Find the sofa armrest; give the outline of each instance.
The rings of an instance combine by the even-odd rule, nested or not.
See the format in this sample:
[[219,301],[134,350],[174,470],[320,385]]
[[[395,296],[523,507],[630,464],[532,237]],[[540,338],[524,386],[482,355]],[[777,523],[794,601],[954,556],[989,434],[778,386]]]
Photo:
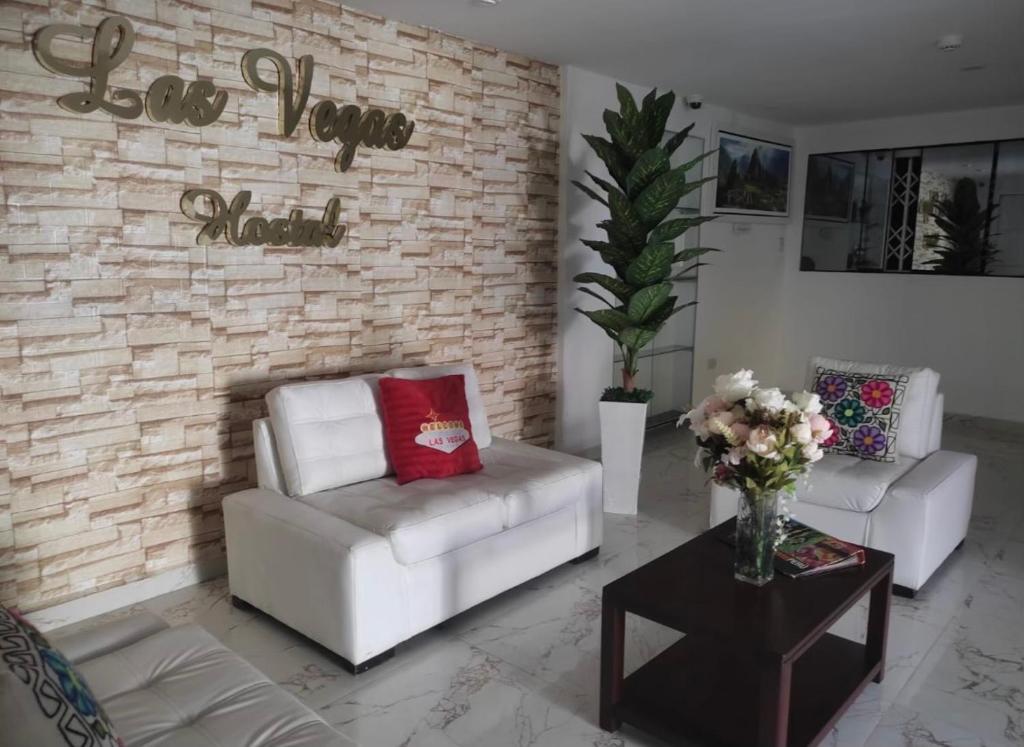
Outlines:
[[65,634],[57,632],[48,635],[51,642],[72,664],[78,664],[128,646],[167,628],[168,624],[160,617],[149,611],[144,611],[87,629]]
[[395,561],[389,540],[306,504],[273,491],[256,488],[232,494],[223,503],[230,589],[233,594],[355,663],[365,661],[407,637],[409,621],[403,568]]
[[924,459],[892,485],[880,504],[872,513],[868,545],[894,553],[896,557],[894,583],[918,590],[966,536],[972,510],[977,456],[949,451],[937,451]]
[[916,500],[923,500],[926,496],[942,489],[945,483],[969,475],[972,487],[978,458],[971,454],[939,450],[928,456],[890,486],[888,497],[893,499]]

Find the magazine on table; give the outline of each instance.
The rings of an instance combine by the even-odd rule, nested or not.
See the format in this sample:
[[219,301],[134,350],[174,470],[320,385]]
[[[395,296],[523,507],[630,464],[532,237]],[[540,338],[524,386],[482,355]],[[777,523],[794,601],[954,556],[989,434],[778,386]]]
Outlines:
[[785,536],[776,549],[775,567],[779,572],[790,577],[798,578],[816,575],[831,571],[863,565],[865,561],[865,554],[862,547],[844,541],[789,518],[784,527]]

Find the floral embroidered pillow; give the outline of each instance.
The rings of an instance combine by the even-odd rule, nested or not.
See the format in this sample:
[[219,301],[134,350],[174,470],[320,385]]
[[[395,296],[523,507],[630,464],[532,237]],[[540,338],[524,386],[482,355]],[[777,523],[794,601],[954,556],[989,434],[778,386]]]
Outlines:
[[0,606],[0,730],[0,743],[16,745],[65,745],[76,747],[124,747],[124,743],[114,730],[111,722],[82,677],[61,653],[30,623],[15,611]]
[[828,452],[856,456],[863,459],[885,462],[896,462],[896,438],[899,426],[900,412],[909,377],[905,375],[883,375],[840,371],[817,367],[814,391],[820,396],[823,408],[822,413],[829,420],[833,430],[832,436],[823,445]]

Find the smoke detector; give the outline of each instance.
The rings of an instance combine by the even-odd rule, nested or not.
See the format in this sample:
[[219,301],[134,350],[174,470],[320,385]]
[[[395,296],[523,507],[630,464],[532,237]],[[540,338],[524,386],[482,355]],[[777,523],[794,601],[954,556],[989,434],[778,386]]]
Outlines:
[[960,49],[963,42],[963,37],[959,34],[948,34],[939,38],[936,42],[936,47],[941,51],[954,51]]

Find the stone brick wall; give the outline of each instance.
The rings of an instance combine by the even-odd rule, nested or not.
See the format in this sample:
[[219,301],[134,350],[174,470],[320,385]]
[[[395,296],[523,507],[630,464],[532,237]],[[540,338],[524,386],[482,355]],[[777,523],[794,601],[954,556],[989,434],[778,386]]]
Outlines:
[[[0,383],[3,423],[0,486],[0,601],[34,609],[223,555],[221,496],[254,484],[250,421],[264,413],[263,394],[283,381],[468,359],[477,365],[496,434],[547,442],[553,421],[559,69],[434,31],[311,0],[104,0],[87,4],[62,0],[28,0],[0,5]],[[138,34],[133,53],[111,76],[111,86],[144,91],[158,75],[206,76],[231,94],[219,122],[204,128],[65,112],[54,99],[85,84],[44,70],[29,51],[32,32],[53,22],[94,26],[114,13],[130,18]],[[199,225],[179,212],[182,191],[201,186],[217,190],[229,200],[239,189],[253,190],[251,215],[286,216],[294,206],[318,217],[330,197],[339,196],[349,234],[335,250],[195,244]],[[396,152],[360,148],[348,173],[333,170],[337,144],[315,142],[306,127],[309,107],[324,98],[406,112],[417,124],[408,147]],[[245,50],[268,46],[289,59],[312,53],[317,64],[307,112],[290,138],[276,135],[277,95],[253,91],[243,81],[239,62]]]

